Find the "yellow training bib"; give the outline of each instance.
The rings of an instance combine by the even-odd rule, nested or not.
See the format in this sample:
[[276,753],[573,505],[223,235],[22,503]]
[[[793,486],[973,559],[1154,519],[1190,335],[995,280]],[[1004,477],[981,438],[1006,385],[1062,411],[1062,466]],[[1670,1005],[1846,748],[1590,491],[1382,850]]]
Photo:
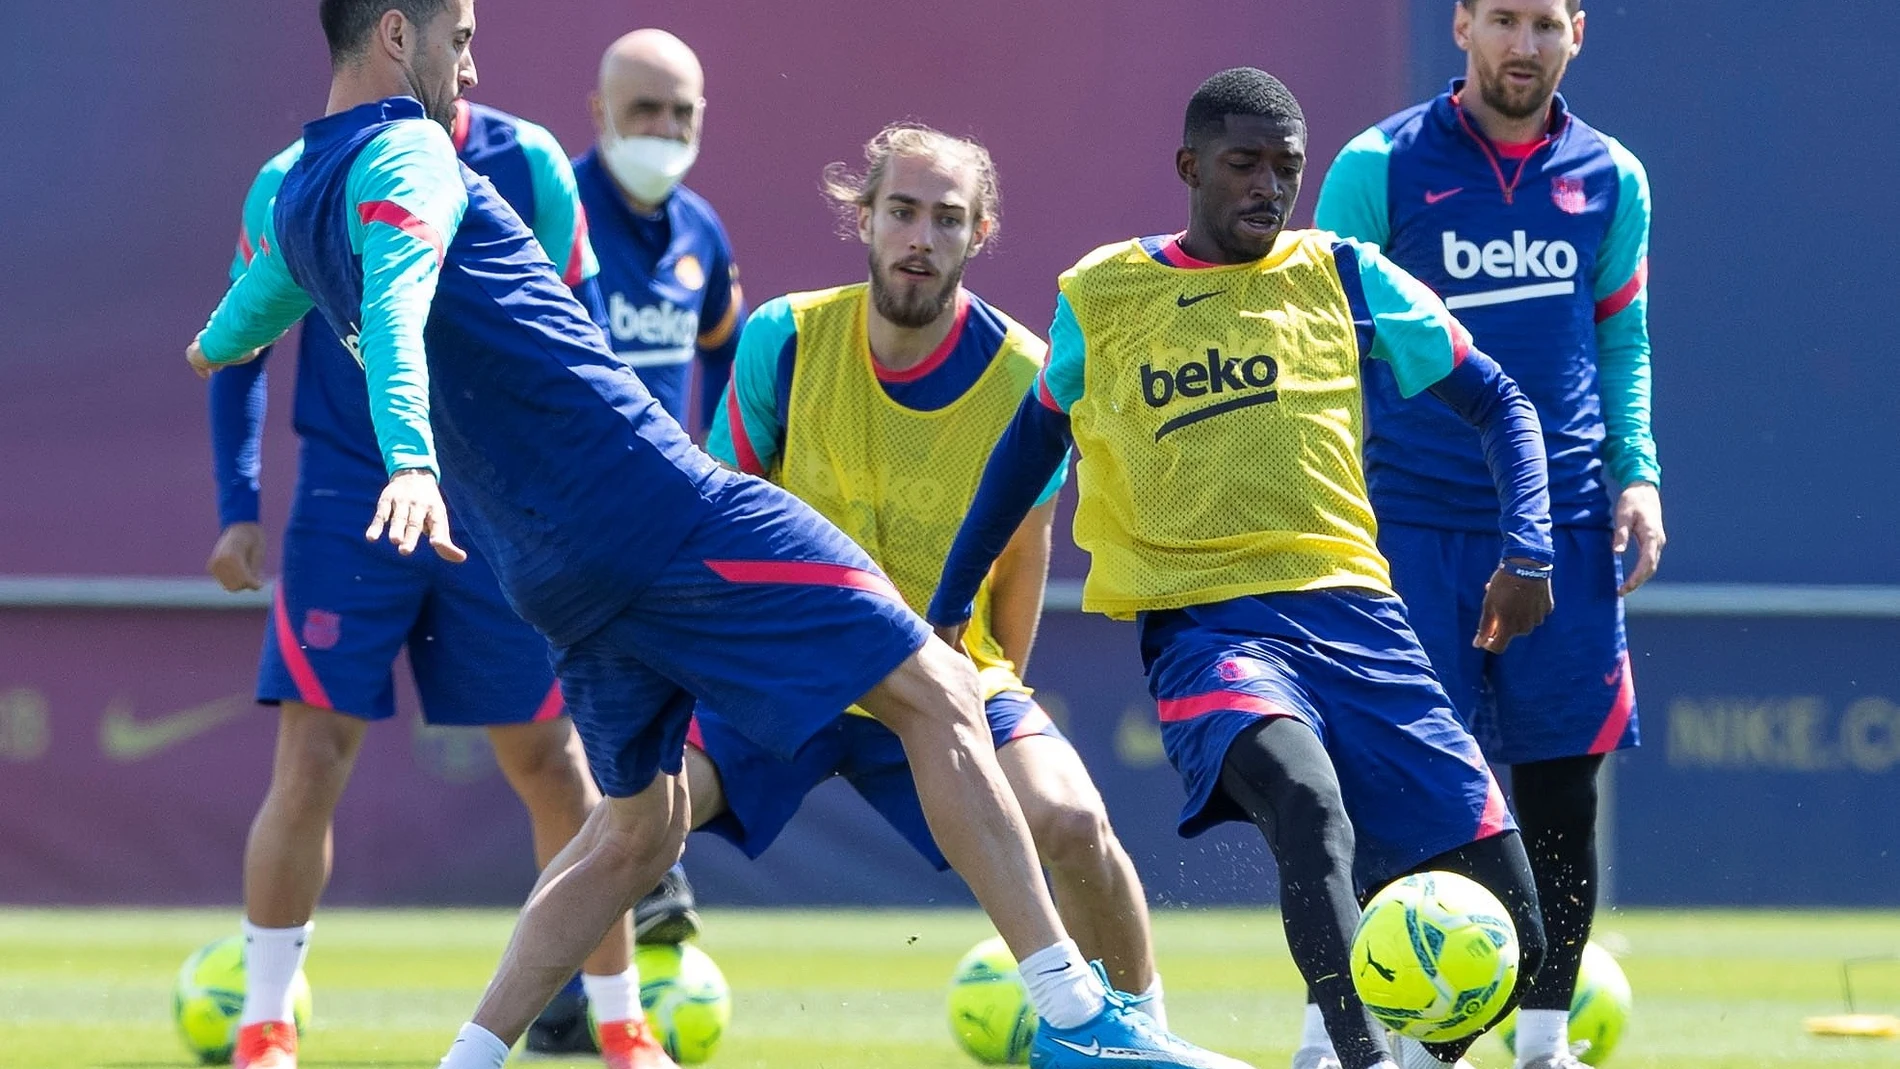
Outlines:
[[1142,610],[1177,608],[1258,593],[1351,586],[1391,593],[1387,565],[1379,551],[1361,463],[1363,424],[1357,335],[1326,233],[1290,232],[1260,261],[1216,268],[1183,269],[1161,264],[1135,240],[1098,249],[1059,280],[1085,341],[1083,391],[1070,410],[1079,459],[1076,541],[1093,558],[1084,593],[1084,608],[1125,619]]
[[[883,568],[913,610],[924,612],[937,587],[949,549],[974,496],[988,457],[1041,368],[1046,348],[1032,333],[992,309],[1008,329],[989,366],[968,391],[944,408],[922,412],[894,402],[879,381],[868,338],[868,285],[857,284],[830,290],[790,295],[797,345],[778,482],[850,535]],[[990,592],[987,580],[980,589],[965,642],[983,678],[985,698],[1006,689],[1024,689],[990,628]]]

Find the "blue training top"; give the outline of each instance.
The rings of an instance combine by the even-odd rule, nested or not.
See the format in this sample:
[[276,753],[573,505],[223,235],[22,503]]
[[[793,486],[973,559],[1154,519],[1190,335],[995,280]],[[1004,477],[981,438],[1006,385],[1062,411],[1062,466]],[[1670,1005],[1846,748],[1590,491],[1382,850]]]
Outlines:
[[[708,428],[729,374],[746,312],[727,233],[710,204],[687,187],[676,187],[653,217],[634,212],[594,148],[574,160],[574,171],[601,263],[600,286],[607,313],[606,326],[617,356],[635,369],[654,396],[681,424]],[[700,370],[697,412],[688,413],[695,356]]]
[[[1577,119],[1557,96],[1544,137],[1524,145],[1498,145],[1487,138],[1460,105],[1460,80],[1435,99],[1398,113],[1350,141],[1327,173],[1316,212],[1316,226],[1382,246],[1384,254],[1441,295],[1483,350],[1497,360],[1536,406],[1545,433],[1553,523],[1606,528],[1611,510],[1606,484],[1661,480],[1650,423],[1650,349],[1646,313],[1650,198],[1641,162],[1618,142]],[[1497,523],[1498,504],[1476,435],[1447,410],[1404,403],[1389,372],[1368,362],[1365,372],[1369,433],[1365,450],[1371,499],[1382,520],[1459,530],[1489,530]]]
[[420,467],[443,472],[453,516],[493,565],[513,608],[557,645],[572,645],[620,613],[659,572],[711,508],[701,490],[719,467],[692,444],[610,346],[525,224],[488,182],[459,162],[447,131],[409,97],[392,97],[306,124],[304,157],[285,176],[267,233],[249,269],[226,296],[199,339],[204,355],[215,364],[238,361],[285,330],[315,304],[367,371],[372,418],[387,473]]
[[[312,312],[302,323],[292,423],[301,443],[296,513],[307,518],[314,514],[341,524],[360,523],[387,480],[371,423],[364,372],[318,313]],[[458,100],[456,122],[451,134],[461,160],[486,177],[530,227],[577,294],[600,317],[595,264],[568,160],[553,135],[538,125],[489,107]],[[262,358],[215,375],[209,385],[210,424],[220,526],[259,520],[261,449],[267,394],[267,352]],[[304,153],[301,139],[263,165],[248,195],[230,277],[235,281],[247,269],[265,232],[283,177]]]

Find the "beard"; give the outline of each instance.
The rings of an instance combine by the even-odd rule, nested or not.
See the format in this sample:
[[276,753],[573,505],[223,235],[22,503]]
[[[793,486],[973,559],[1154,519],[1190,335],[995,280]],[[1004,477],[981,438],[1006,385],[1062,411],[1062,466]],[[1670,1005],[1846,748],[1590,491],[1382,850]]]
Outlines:
[[871,263],[871,296],[873,304],[880,316],[897,326],[909,329],[918,329],[929,325],[941,316],[954,302],[964,271],[964,264],[960,264],[944,278],[941,286],[933,291],[921,287],[900,289],[886,281],[888,269],[881,269],[873,257]]
[[450,90],[450,93],[438,99],[435,94],[425,92],[422,87],[422,80],[412,71],[405,70],[405,79],[409,84],[410,94],[421,103],[428,118],[436,122],[452,133],[455,125],[456,113],[455,105],[460,96],[459,88]]
[[1562,68],[1553,73],[1539,72],[1536,81],[1522,91],[1506,86],[1501,70],[1480,70],[1478,79],[1480,95],[1486,105],[1494,111],[1510,119],[1527,119],[1544,112],[1550,103],[1562,73]]

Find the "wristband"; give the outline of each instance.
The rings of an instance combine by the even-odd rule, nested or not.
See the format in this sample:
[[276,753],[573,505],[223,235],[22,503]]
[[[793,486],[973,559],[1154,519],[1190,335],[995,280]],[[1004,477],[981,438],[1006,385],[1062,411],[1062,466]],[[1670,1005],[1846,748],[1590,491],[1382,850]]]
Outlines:
[[1547,581],[1551,579],[1554,571],[1554,565],[1550,564],[1537,565],[1533,566],[1516,563],[1507,560],[1500,562],[1500,568],[1512,575],[1523,579]]

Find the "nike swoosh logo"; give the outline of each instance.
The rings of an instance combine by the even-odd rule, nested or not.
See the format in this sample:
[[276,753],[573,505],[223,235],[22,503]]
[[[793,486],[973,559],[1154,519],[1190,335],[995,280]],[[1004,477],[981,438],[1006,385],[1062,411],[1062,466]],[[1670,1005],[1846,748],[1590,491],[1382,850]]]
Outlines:
[[1177,295],[1177,307],[1185,308],[1225,292],[1225,290],[1221,290],[1198,295],[1191,297],[1184,295]]
[[1052,1036],[1051,1041],[1088,1057],[1097,1057],[1101,1051],[1100,1041],[1092,1038],[1088,1047]]
[[139,761],[211,730],[243,714],[254,704],[248,696],[232,695],[203,705],[144,720],[134,720],[130,701],[122,697],[114,700],[101,718],[99,736],[101,750],[111,760],[128,763]]
[[1424,200],[1427,205],[1434,205],[1446,199],[1464,191],[1464,187],[1458,187],[1440,192],[1426,191],[1424,195]]

